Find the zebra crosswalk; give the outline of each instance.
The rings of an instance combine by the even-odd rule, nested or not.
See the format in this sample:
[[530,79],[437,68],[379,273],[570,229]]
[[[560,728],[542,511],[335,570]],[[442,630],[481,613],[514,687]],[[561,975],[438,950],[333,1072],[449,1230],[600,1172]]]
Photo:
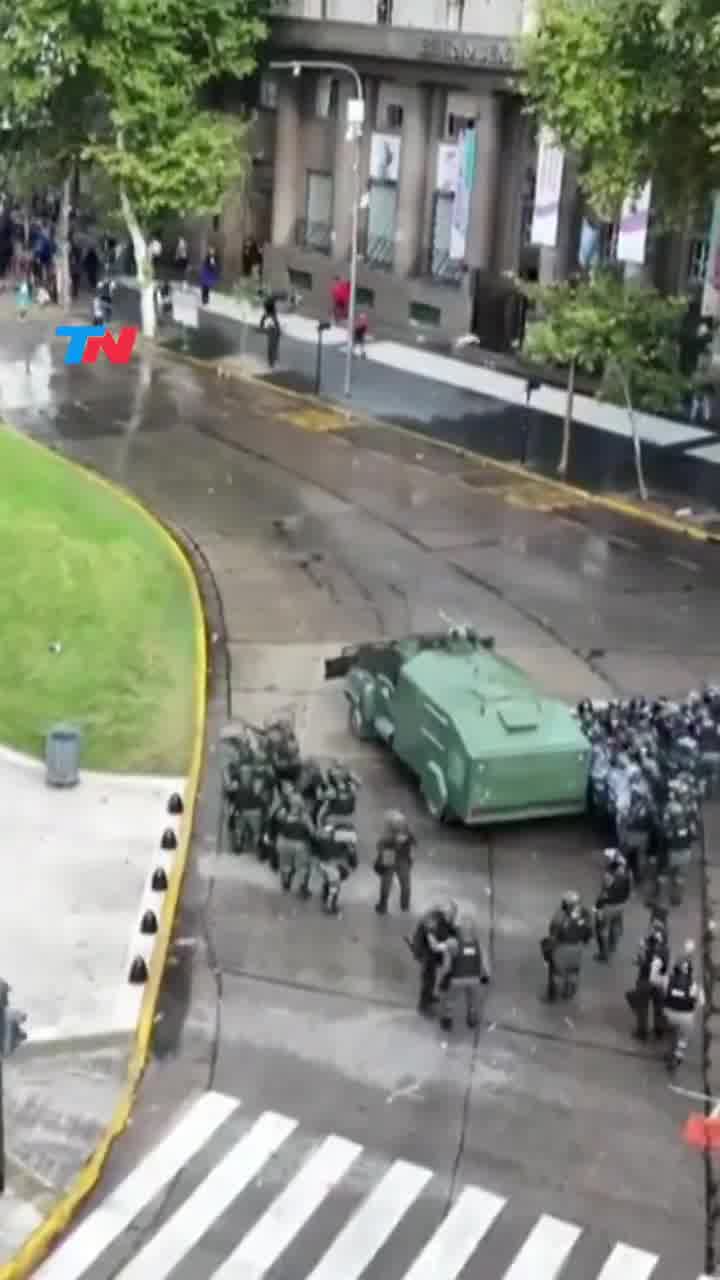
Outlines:
[[[508,1200],[491,1190],[471,1185],[463,1187],[448,1208],[444,1202],[445,1189],[431,1169],[404,1160],[384,1161],[357,1143],[335,1134],[313,1140],[292,1117],[268,1110],[255,1119],[246,1116],[238,1099],[210,1091],[193,1103],[161,1142],[76,1227],[35,1273],[38,1280],[179,1280],[423,1280],[627,1280],[665,1280],[660,1257],[620,1242],[582,1253],[588,1233],[579,1225],[544,1214],[532,1223],[509,1211]],[[689,1272],[684,1277],[674,1272],[673,1280],[696,1280]]]

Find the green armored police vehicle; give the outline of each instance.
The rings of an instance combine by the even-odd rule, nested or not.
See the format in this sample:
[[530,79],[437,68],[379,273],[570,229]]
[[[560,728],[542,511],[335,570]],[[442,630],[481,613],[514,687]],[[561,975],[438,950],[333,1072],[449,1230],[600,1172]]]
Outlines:
[[459,820],[468,825],[481,825],[585,812],[590,759],[590,747],[572,710],[561,701],[540,696],[520,669],[495,653],[492,638],[479,638],[471,628],[454,628],[440,634],[418,635],[391,642],[361,645],[325,663],[326,679],[345,677],[351,731],[360,739],[384,741],[418,778],[429,813],[439,820]]

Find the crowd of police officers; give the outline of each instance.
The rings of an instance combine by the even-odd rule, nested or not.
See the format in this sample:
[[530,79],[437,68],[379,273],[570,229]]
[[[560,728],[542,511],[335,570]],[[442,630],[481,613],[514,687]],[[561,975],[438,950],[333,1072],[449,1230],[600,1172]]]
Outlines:
[[[591,745],[588,808],[606,844],[606,866],[595,905],[588,909],[575,891],[566,892],[540,945],[547,972],[547,1000],[571,1000],[577,993],[586,946],[595,939],[597,962],[608,964],[622,936],[624,909],[633,891],[643,894],[650,922],[636,959],[636,982],[626,996],[636,1018],[635,1036],[668,1042],[667,1066],[674,1070],[682,1061],[703,993],[694,973],[694,943],[687,941],[678,957],[672,958],[669,929],[672,906],[682,903],[687,874],[699,832],[702,800],[720,777],[720,689],[711,687],[680,702],[636,698],[599,705],[584,700],[578,707],[578,717]],[[324,911],[338,914],[342,884],[359,864],[355,812],[359,779],[344,766],[303,759],[291,721],[279,720],[262,731],[248,727],[228,740],[232,753],[223,773],[231,847],[237,853],[253,851],[277,873],[283,890],[309,899],[317,882]],[[491,975],[475,923],[452,903],[428,910],[407,941],[420,968],[419,1013],[431,1017],[438,1011],[443,1029],[451,1029],[460,1000],[468,1027],[478,1027],[481,991]],[[393,886],[398,881],[401,912],[409,912],[415,839],[402,812],[389,811],[378,841],[374,866],[380,887],[375,912],[386,915]]]
[[684,1060],[688,1039],[705,996],[695,974],[693,941],[686,940],[679,955],[673,957],[670,940],[671,907],[682,904],[687,876],[700,831],[702,802],[720,778],[720,688],[690,693],[684,702],[638,698],[595,705],[586,700],[578,704],[578,717],[591,745],[588,809],[599,831],[609,843],[601,888],[592,910],[587,908],[573,890],[565,894],[540,945],[547,969],[547,999],[571,999],[577,992],[585,947],[595,938],[597,961],[608,964],[622,935],[624,910],[633,890],[643,895],[650,921],[636,957],[636,980],[626,997],[636,1018],[635,1036],[645,1042],[651,1030],[657,1040],[668,1044],[666,1063],[672,1071]]

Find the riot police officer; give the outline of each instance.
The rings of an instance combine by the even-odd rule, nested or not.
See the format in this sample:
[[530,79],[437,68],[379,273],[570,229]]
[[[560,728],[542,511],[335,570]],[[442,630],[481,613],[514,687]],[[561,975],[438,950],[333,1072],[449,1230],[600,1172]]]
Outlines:
[[294,784],[298,782],[301,772],[302,764],[299,744],[292,725],[290,721],[281,719],[271,725],[267,732],[267,742],[269,755],[278,781],[288,781]]
[[[268,861],[273,871],[279,871],[279,863],[277,845],[279,830],[278,822],[280,815],[284,813],[294,789],[291,783],[281,782],[278,788],[274,788],[271,802],[264,819],[258,854],[260,861]],[[271,769],[273,779],[275,773]]]
[[317,827],[332,825],[333,819],[341,819],[354,818],[358,785],[358,780],[346,770],[334,766],[329,769],[328,774],[327,784],[323,792],[317,816]]
[[609,750],[605,736],[600,726],[596,725],[590,732],[591,752],[591,759],[589,777],[589,788],[590,810],[599,828],[605,829],[608,816],[608,804],[607,781],[610,759]]
[[[636,1027],[633,1033],[635,1038],[645,1042],[648,1038],[650,1015],[652,1013],[652,1030],[656,1039],[661,1039],[665,1032],[663,1009],[664,999],[659,980],[667,975],[670,963],[670,954],[667,925],[667,912],[659,911],[651,919],[649,929],[642,941],[635,962],[638,969],[634,990],[628,994],[628,1000],[636,1019]],[[653,982],[649,981],[653,973]]]
[[583,948],[592,938],[592,927],[589,913],[582,905],[576,891],[567,891],[563,896],[560,906],[550,922],[547,936],[541,941],[541,949],[547,968],[547,1000],[552,1002],[559,998],[570,999],[576,994],[582,965]]
[[666,1064],[671,1072],[683,1063],[698,1011],[704,1002],[703,994],[695,978],[693,960],[695,948],[693,941],[686,941],[682,957],[673,965],[667,977],[662,977],[657,959],[651,972],[651,981],[663,991],[663,1013],[672,1037],[672,1042],[666,1057]]
[[406,816],[399,811],[391,810],[386,813],[383,832],[378,842],[374,869],[379,878],[379,899],[375,907],[377,913],[383,915],[387,913],[390,893],[394,879],[397,878],[400,890],[400,909],[404,912],[409,911],[411,896],[411,872],[416,839],[410,829]]
[[232,851],[238,855],[253,846],[253,835],[255,828],[255,812],[259,806],[253,789],[254,767],[252,760],[243,753],[228,765],[224,772],[224,788],[229,810],[228,826]]
[[328,785],[325,772],[317,760],[310,758],[303,763],[298,784],[298,788],[308,809],[313,821],[317,821],[319,811],[325,797]]
[[605,856],[608,864],[603,879],[601,890],[596,901],[594,913],[595,933],[598,950],[595,959],[606,964],[616,949],[623,930],[624,908],[629,899],[631,890],[631,880],[625,857],[617,850],[607,850]]
[[[636,763],[630,767],[630,788],[629,803],[626,810],[618,819],[618,845],[626,859],[636,885],[643,880],[652,832],[653,814],[650,787],[640,765]],[[642,758],[638,750],[638,757]]]
[[448,957],[447,944],[456,936],[458,908],[453,901],[445,906],[435,906],[425,913],[417,925],[412,940],[408,939],[413,954],[420,966],[420,986],[418,1002],[418,1012],[425,1016],[431,1016],[437,995],[436,985],[441,964]]
[[282,886],[285,891],[290,890],[296,877],[300,880],[299,892],[300,896],[306,898],[310,896],[310,879],[312,868],[312,854],[315,830],[305,805],[299,793],[293,790],[287,797],[276,814],[275,821],[277,833],[276,846]]
[[683,900],[686,876],[692,855],[692,849],[695,836],[694,819],[691,797],[684,784],[673,783],[671,786],[669,799],[662,816],[662,832],[665,851],[667,872],[670,880],[670,900],[675,905],[679,905]]
[[484,953],[474,921],[467,915],[458,921],[456,936],[448,940],[449,972],[438,984],[440,991],[440,1021],[444,1030],[452,1030],[457,999],[464,996],[467,1028],[473,1029],[478,1026],[480,1014],[480,988],[489,982],[489,973]]

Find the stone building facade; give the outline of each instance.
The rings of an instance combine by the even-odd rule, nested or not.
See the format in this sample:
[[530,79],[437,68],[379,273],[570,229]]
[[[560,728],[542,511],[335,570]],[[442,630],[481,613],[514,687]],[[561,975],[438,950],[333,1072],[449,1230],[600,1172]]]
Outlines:
[[[282,0],[266,52],[268,65],[256,84],[252,167],[241,198],[231,200],[214,233],[228,277],[240,274],[242,240],[251,235],[264,246],[265,278],[275,287],[294,287],[318,315],[327,309],[333,277],[347,274],[350,253],[356,143],[348,136],[347,103],[355,94],[351,76],[306,65],[318,61],[349,63],[362,77],[365,120],[359,152],[361,202],[359,234],[358,304],[378,323],[401,330],[416,326],[451,339],[473,331],[484,345],[502,350],[518,335],[521,308],[512,277],[562,277],[576,265],[583,211],[570,163],[566,163],[557,248],[540,252],[529,243],[538,141],[517,87],[521,40],[531,18],[532,0]],[[681,287],[699,251],[696,245],[666,236],[654,247],[650,270],[666,288]],[[300,63],[299,74],[268,69],[275,60]]]

